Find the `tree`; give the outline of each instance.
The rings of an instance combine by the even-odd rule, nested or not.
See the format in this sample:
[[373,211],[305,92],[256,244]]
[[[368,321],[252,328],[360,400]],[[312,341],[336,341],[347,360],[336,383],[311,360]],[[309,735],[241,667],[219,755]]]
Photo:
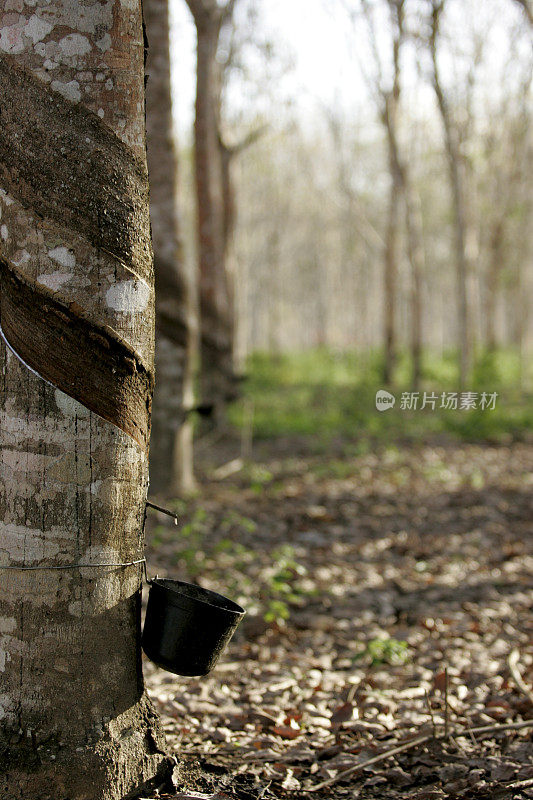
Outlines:
[[[421,215],[417,196],[413,186],[408,162],[401,152],[399,137],[398,113],[396,107],[392,115],[387,108],[391,104],[390,96],[385,96],[383,120],[386,127],[391,171],[394,176],[393,183],[400,189],[404,206],[407,249],[411,270],[411,335],[412,381],[414,387],[418,388],[421,375],[422,337],[422,313],[421,284],[425,263]],[[393,35],[392,50],[394,73],[393,93],[398,106],[401,90],[401,60],[402,50],[405,40],[405,0],[388,0]]]
[[402,51],[406,40],[405,21],[406,5],[405,0],[386,0],[391,31],[390,44],[390,58],[393,70],[388,81],[380,53],[379,37],[375,29],[373,11],[367,0],[361,0],[362,8],[366,19],[375,68],[373,79],[366,77],[377,103],[380,120],[385,129],[390,177],[388,207],[388,217],[384,251],[384,333],[385,355],[383,379],[387,383],[392,383],[397,353],[396,313],[399,248],[399,217],[402,204],[404,213],[408,258],[411,270],[411,288],[410,297],[412,376],[413,386],[417,388],[421,377],[422,325],[421,283],[425,260],[419,203],[412,183],[408,161],[401,151],[400,136],[400,102],[402,83]]
[[[529,132],[531,124],[529,102],[533,71],[533,61],[526,62],[522,71],[517,70],[516,48],[519,43],[516,36],[502,75],[501,86],[506,88],[496,100],[493,90],[486,104],[491,106],[491,124],[485,132],[482,150],[484,169],[480,192],[484,201],[483,214],[483,226],[485,231],[484,312],[484,342],[487,353],[494,353],[499,343],[497,320],[503,282],[520,284],[520,268],[513,270],[519,273],[512,276],[512,253],[522,238],[516,230],[516,223],[521,221],[527,206],[522,195],[522,184],[527,183],[528,167]],[[512,316],[520,329],[523,303],[522,293],[519,288],[512,312]],[[519,263],[527,261],[527,257],[518,245]],[[514,89],[508,75],[513,75],[517,84]],[[520,335],[518,344],[521,349]]]
[[441,77],[438,55],[438,44],[442,14],[445,6],[445,0],[431,0],[431,19],[429,41],[432,69],[432,81],[443,126],[449,178],[452,194],[455,254],[457,310],[457,344],[459,356],[459,380],[461,388],[465,386],[469,370],[471,345],[468,321],[469,315],[467,292],[467,284],[468,268],[466,248],[466,229],[467,225],[465,201],[464,172],[457,129],[453,122],[452,115]]
[[184,267],[180,236],[177,185],[178,166],[172,115],[168,0],[148,0],[144,6],[148,45],[147,71],[148,77],[146,96],[148,161],[150,181],[150,202],[156,283],[156,365],[158,380],[154,396],[152,446],[150,465],[151,484],[155,490],[174,493],[193,490],[194,486],[192,438],[192,424],[186,413],[186,399],[192,399],[193,370],[192,345],[190,331],[190,297]]
[[397,295],[399,213],[400,207],[401,177],[391,144],[390,131],[394,130],[397,124],[400,92],[399,74],[399,42],[397,38],[394,42],[394,73],[392,85],[389,90],[382,90],[383,102],[381,117],[387,129],[388,139],[388,152],[390,179],[384,259],[384,333],[385,355],[383,378],[386,385],[392,383],[397,356],[396,317],[396,293]]
[[[361,7],[367,23],[369,39],[373,57],[375,75],[371,78],[365,74],[366,80],[377,102],[380,119],[387,133],[387,146],[390,181],[389,186],[386,230],[383,254],[383,330],[384,352],[383,379],[386,385],[392,383],[397,355],[396,311],[399,247],[399,219],[402,183],[398,160],[395,156],[394,146],[398,122],[400,91],[400,64],[401,30],[397,29],[392,39],[393,59],[393,68],[390,80],[385,75],[379,51],[378,38],[374,22],[374,9],[367,0],[361,0]],[[399,20],[403,15],[403,2],[397,3],[387,0],[393,18],[395,11]]]
[[227,203],[231,198],[229,179],[229,163],[221,146],[220,119],[221,75],[216,56],[222,26],[231,20],[236,0],[230,0],[221,6],[214,0],[187,0],[196,27],[197,37],[197,80],[195,130],[195,173],[197,198],[200,326],[201,392],[203,402],[213,404],[216,409],[235,396],[235,381],[233,361],[234,317],[233,291],[225,259],[233,212]]
[[153,279],[144,134],[143,43],[140,4],[69,5],[53,0],[45,6],[25,6],[2,31],[0,61],[0,208],[0,320],[4,337],[18,357],[1,342],[0,424],[2,537],[0,552],[0,578],[0,797],[13,799],[119,800],[151,781],[161,782],[171,768],[156,715],[144,691],[139,646],[141,565],[143,550],[143,518],[147,487],[148,446],[153,375]]

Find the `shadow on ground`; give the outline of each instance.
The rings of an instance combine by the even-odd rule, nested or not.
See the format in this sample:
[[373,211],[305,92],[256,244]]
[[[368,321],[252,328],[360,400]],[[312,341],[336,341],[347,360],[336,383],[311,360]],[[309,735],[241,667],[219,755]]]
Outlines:
[[[352,457],[287,457],[275,449],[261,461],[223,481],[206,481],[201,498],[180,506],[185,524],[179,534],[162,520],[152,528],[148,556],[151,569],[175,577],[187,577],[232,596],[251,611],[220,665],[205,679],[178,678],[146,665],[148,687],[163,718],[170,745],[184,765],[182,788],[221,798],[298,798],[323,781],[334,783],[309,796],[320,798],[533,798],[532,728],[492,730],[478,736],[468,734],[468,728],[514,724],[533,717],[527,684],[532,685],[532,514],[533,450],[520,443],[504,446],[463,445],[396,447]],[[420,734],[431,737],[424,744],[341,778],[343,772]],[[460,731],[452,738],[442,739],[445,729]],[[516,669],[527,687],[517,685]]]

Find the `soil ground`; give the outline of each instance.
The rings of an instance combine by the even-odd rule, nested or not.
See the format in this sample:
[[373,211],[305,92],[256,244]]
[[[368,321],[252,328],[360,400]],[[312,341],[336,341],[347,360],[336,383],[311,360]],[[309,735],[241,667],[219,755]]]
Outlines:
[[[255,448],[253,464],[222,480],[214,480],[212,464],[203,463],[201,495],[180,506],[180,530],[161,516],[150,523],[148,558],[150,573],[193,580],[231,596],[250,610],[216,669],[205,678],[180,678],[145,662],[148,687],[164,723],[168,741],[181,766],[178,797],[238,798],[244,800],[300,798],[400,798],[407,800],[533,798],[533,726],[502,729],[496,727],[532,720],[533,647],[532,598],[533,446],[521,442],[504,445],[436,444],[385,447],[374,453],[314,455],[291,442],[278,441]],[[426,741],[347,775],[341,773],[422,735]],[[221,444],[214,458],[223,461],[228,455]],[[468,731],[480,727],[493,728],[479,733]]]

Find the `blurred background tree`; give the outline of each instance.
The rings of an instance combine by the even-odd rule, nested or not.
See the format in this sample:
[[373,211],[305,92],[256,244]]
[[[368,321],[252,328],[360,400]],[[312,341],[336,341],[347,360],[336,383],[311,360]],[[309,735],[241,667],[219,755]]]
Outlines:
[[531,231],[533,202],[530,177],[533,152],[531,136],[532,92],[531,6],[524,0],[487,0],[481,9],[467,0],[315,0],[311,2],[176,0],[171,3],[174,98],[180,157],[184,270],[195,286],[200,341],[196,387],[201,409],[225,420],[225,408],[238,397],[239,374],[251,370],[251,394],[258,352],[271,361],[320,352],[320,359],[354,358],[354,374],[375,388],[388,383],[404,388],[432,388],[438,374],[453,389],[468,389],[512,374],[513,391],[530,391],[533,336],[530,310],[533,291]]
[[167,0],[149,0],[143,5],[148,47],[146,69],[148,78],[146,93],[147,144],[150,181],[150,210],[156,279],[156,367],[158,379],[153,405],[150,470],[151,487],[156,491],[187,492],[194,489],[192,436],[192,422],[187,412],[192,403],[194,311],[191,307],[191,289],[184,263],[178,203],[178,162],[172,108],[169,7]]
[[234,321],[234,296],[232,282],[227,265],[227,252],[234,216],[234,200],[229,177],[229,152],[223,140],[221,126],[224,61],[218,57],[220,40],[224,27],[231,26],[236,0],[229,0],[221,5],[215,0],[187,0],[196,27],[197,43],[196,74],[195,135],[194,141],[197,212],[198,278],[200,337],[200,394],[203,403],[213,407],[213,413],[219,418],[221,408],[236,397],[233,355]]

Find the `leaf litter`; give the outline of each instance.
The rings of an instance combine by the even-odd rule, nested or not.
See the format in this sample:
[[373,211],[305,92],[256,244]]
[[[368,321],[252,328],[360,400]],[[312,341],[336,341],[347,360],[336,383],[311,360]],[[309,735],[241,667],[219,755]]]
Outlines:
[[470,444],[389,448],[383,452],[345,457],[342,471],[335,460],[311,454],[287,458],[274,450],[263,453],[261,482],[244,472],[214,482],[205,478],[200,497],[179,506],[185,529],[180,533],[162,519],[149,536],[148,560],[152,570],[168,577],[193,580],[230,596],[250,610],[221,662],[209,676],[196,679],[170,675],[145,662],[148,689],[161,716],[169,745],[179,761],[176,793],[160,797],[247,798],[407,798],[411,800],[515,798],[533,798],[532,702],[533,666],[532,581],[533,451],[526,443],[495,446]]

